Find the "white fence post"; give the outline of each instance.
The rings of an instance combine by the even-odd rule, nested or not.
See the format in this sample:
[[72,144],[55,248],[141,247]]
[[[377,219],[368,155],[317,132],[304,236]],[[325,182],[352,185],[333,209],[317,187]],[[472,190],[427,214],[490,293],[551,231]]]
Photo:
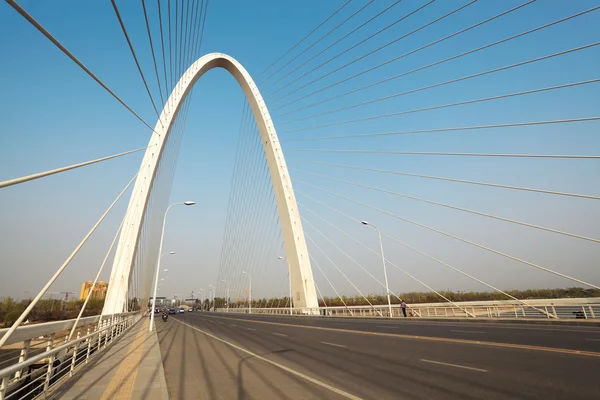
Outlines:
[[[19,364],[27,359],[30,347],[31,339],[23,341],[23,346],[21,349],[19,360]],[[23,373],[23,370],[18,370],[15,375],[15,379],[18,380],[22,377]]]
[[[50,383],[51,375],[52,377],[53,364],[55,359],[55,355],[51,355],[48,360],[48,365],[45,379],[44,388],[45,392],[48,388]],[[53,332],[49,337],[49,342],[46,348],[46,352],[52,350],[54,343],[54,339],[55,335]]]
[[[79,342],[76,342],[74,346],[72,360],[69,374],[69,378],[73,376],[73,372],[76,364],[76,360],[79,347]],[[76,339],[80,338],[81,329],[77,329],[77,334]]]
[[9,377],[7,376],[5,376],[0,383],[0,400],[4,400],[6,391],[8,385],[8,381]]
[[[87,340],[87,348],[86,359],[85,363],[87,364],[89,361],[90,354],[93,336],[89,336]],[[90,326],[88,326],[86,335],[89,335],[90,333]]]

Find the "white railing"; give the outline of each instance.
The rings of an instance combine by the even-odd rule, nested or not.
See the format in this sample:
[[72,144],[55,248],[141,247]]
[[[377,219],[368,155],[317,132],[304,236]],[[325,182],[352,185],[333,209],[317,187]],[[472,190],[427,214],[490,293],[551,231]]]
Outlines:
[[[89,362],[91,358],[105,348],[141,318],[141,311],[119,314],[81,318],[78,322],[73,335],[69,341],[69,334],[76,320],[59,321],[19,327],[0,350],[0,400],[15,399],[32,399],[47,391],[50,387],[72,376],[76,368]],[[4,336],[9,329],[1,329],[0,338]]]
[[[407,317],[416,318],[468,318],[497,319],[525,318],[536,319],[540,318],[551,319],[600,319],[600,298],[578,298],[576,299],[552,299],[524,300],[520,302],[510,300],[504,301],[490,301],[468,302],[411,304],[407,306],[406,311]],[[292,315],[318,315],[336,317],[389,317],[388,305],[377,305],[375,306],[345,306],[310,308],[252,308],[252,314]],[[232,307],[228,309],[218,307],[217,312],[242,313],[249,313],[248,308],[238,308]],[[393,304],[392,309],[392,317],[404,317],[403,312],[399,304]]]

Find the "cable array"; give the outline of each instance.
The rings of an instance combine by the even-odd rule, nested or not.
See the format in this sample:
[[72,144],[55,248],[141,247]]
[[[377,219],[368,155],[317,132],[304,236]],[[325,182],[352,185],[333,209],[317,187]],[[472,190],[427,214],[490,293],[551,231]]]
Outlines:
[[248,103],[244,100],[241,114],[240,129],[234,164],[219,266],[218,280],[215,291],[215,304],[217,308],[236,307],[248,307],[250,299],[250,280],[252,279],[252,298],[255,307],[263,307],[276,296],[279,287],[274,287],[273,284],[287,278],[287,269],[284,262],[278,258],[284,256],[280,225],[271,179],[265,155],[265,150]]
[[[326,208],[326,214],[318,213],[300,202],[317,284],[329,301],[348,308],[354,300],[367,307],[383,304],[383,296],[374,297],[368,293],[383,293],[382,273],[373,257],[379,253],[364,242],[375,239],[359,222],[367,218],[380,227],[387,255],[384,264],[402,266],[402,273],[443,300],[452,303],[453,299],[439,290],[440,280],[418,266],[442,266],[451,286],[459,283],[453,273],[469,280],[460,284],[490,290],[550,318],[544,310],[532,308],[505,290],[507,280],[498,273],[475,269],[474,265],[484,259],[498,271],[505,270],[554,285],[576,284],[597,290],[600,286],[582,264],[584,259],[597,256],[600,231],[584,223],[591,216],[600,216],[596,203],[600,196],[592,183],[600,152],[592,137],[598,126],[597,101],[593,100],[600,78],[587,62],[599,55],[600,37],[592,33],[578,34],[578,26],[592,25],[600,6],[585,9],[576,4],[550,16],[536,19],[546,5],[530,0],[510,5],[468,1],[453,4],[424,0],[417,3],[392,2],[378,7],[362,2],[359,14],[335,15],[320,27],[325,33],[312,42],[289,50],[279,68],[269,75],[265,96],[282,140],[296,194]],[[390,291],[396,304],[413,287],[392,273]],[[554,247],[546,251],[558,260],[560,252],[570,254],[577,267],[567,265],[523,248],[530,246]],[[355,19],[354,24],[345,24],[349,15]],[[355,298],[343,298],[342,294],[356,294]],[[564,212],[570,222],[557,217]],[[570,252],[576,247],[583,256]]]
[[[585,9],[573,2],[556,13],[544,13],[544,3],[527,0],[514,5],[466,0],[456,3],[431,0],[381,2],[344,2],[263,70],[261,83],[269,109],[278,111],[274,118],[286,154],[303,153],[303,158],[288,157],[296,194],[302,197],[302,218],[320,306],[340,306],[353,316],[355,304],[365,306],[382,317],[385,302],[399,303],[418,287],[472,318],[476,315],[455,299],[448,286],[483,288],[552,319],[550,312],[533,306],[509,293],[507,276],[519,273],[524,284],[579,285],[600,291],[600,284],[585,262],[597,258],[600,230],[588,222],[600,217],[596,179],[600,154],[596,134],[598,127],[598,74],[589,61],[600,56],[600,38],[594,30],[579,32],[577,26],[595,23],[600,6]],[[131,23],[112,0],[112,8],[166,141],[161,152],[130,271],[127,310],[144,308],[150,296],[164,214],[167,207],[193,93],[189,94],[168,128],[161,117],[172,113],[179,80],[201,54],[209,0],[141,2],[148,47],[134,46]],[[213,303],[215,308],[294,308],[290,278],[270,171],[251,107],[245,99],[241,106],[239,131]],[[14,0],[6,0],[21,15],[148,128],[155,130],[58,40]],[[147,149],[141,148],[0,183],[1,188],[86,166]],[[39,300],[131,184],[132,180],[40,293]],[[129,228],[120,225],[95,280],[99,277],[120,232]],[[142,51],[151,52],[151,66],[140,63]],[[22,323],[35,301],[16,323]],[[338,142],[354,140],[353,146]]]
[[[159,104],[163,108],[170,106],[166,102],[176,83],[175,77],[181,76],[190,63],[200,56],[208,5],[208,0],[188,2],[179,10],[180,2],[167,2],[168,11],[164,13],[164,3],[157,1],[156,16],[152,7],[142,0],[142,9],[152,60],[157,89],[161,104],[156,101],[138,54],[130,37],[127,20],[121,13],[116,1],[111,0],[112,7],[145,89],[160,124]],[[157,254],[156,244],[162,225],[160,215],[165,209],[167,205],[177,159],[191,98],[191,93],[179,110],[179,114],[167,134],[167,141],[159,162],[159,167],[141,229],[141,236],[137,246],[129,278],[127,310],[136,310],[144,307],[150,294],[150,285]],[[48,39],[125,107],[130,112],[148,127],[152,129],[141,117],[61,43],[38,22],[21,6],[12,0],[7,2]],[[3,182],[4,187],[41,178],[148,149],[142,148],[121,153]],[[114,244],[114,240],[102,265],[104,266]],[[160,37],[160,49],[154,48],[159,44],[154,38]],[[157,17],[157,24],[152,24],[153,16]],[[162,14],[166,14],[170,17],[165,21]],[[64,269],[69,260],[61,268],[58,273]],[[87,240],[91,231],[78,248]],[[171,18],[173,9],[175,18]]]
[[[193,96],[193,89],[178,110],[178,114],[170,129],[161,157],[143,220],[140,237],[136,247],[136,256],[132,270],[133,277],[130,281],[130,291],[140,304],[144,304],[151,295],[151,289],[157,258],[164,213],[169,204],[170,192],[187,120],[187,115]],[[178,79],[201,54],[207,10],[209,1],[205,0],[184,3],[174,2],[166,2],[166,13],[160,0],[158,0],[156,13],[161,41],[161,48],[163,72],[156,71],[158,91],[163,86],[167,94],[162,106],[168,110],[173,106],[166,101],[174,89]],[[159,52],[154,50],[150,32],[148,36],[153,55]],[[158,295],[163,296],[169,295],[159,290]],[[164,82],[159,81],[162,74]],[[160,59],[155,65],[161,65]],[[144,13],[146,19],[146,10],[144,5]],[[166,15],[166,21],[162,18]]]

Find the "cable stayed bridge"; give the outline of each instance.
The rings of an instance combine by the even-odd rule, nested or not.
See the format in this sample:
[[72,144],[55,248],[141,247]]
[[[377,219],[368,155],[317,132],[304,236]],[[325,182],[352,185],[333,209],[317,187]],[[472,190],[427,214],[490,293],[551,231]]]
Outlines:
[[[87,48],[70,49],[49,9],[36,15],[35,6],[7,0],[2,17],[61,56],[144,131],[143,144],[86,160],[47,158],[47,168],[29,174],[4,162],[0,186],[3,205],[2,297],[23,297],[18,282],[28,282],[26,301],[2,310],[5,324],[0,333],[0,399],[35,398],[378,398],[595,398],[600,389],[595,375],[600,349],[600,275],[598,271],[600,142],[598,136],[600,37],[597,0],[554,4],[541,1],[344,1],[309,5],[313,20],[277,54],[269,51],[266,36],[253,38],[240,27],[228,25],[229,6],[206,0],[120,2],[112,0],[95,9],[97,20],[109,19],[143,93],[136,102],[84,61]],[[99,169],[105,178],[127,177],[124,187],[109,186],[118,195],[94,212],[94,219],[57,265],[28,268],[26,259],[54,259],[48,241],[62,247],[60,223],[36,224],[47,237],[38,244],[20,234],[18,227],[52,220],[56,210],[38,205],[34,216],[15,214],[25,192],[49,199],[47,181],[92,197]],[[198,99],[217,104],[200,129],[200,135],[227,142],[231,155],[214,154],[199,197],[175,198],[178,161],[185,152],[184,133],[190,134]],[[172,252],[169,225],[187,214],[196,230],[222,212],[219,243],[206,228],[198,242]],[[66,293],[83,274],[93,281],[72,312],[44,320],[42,309],[49,293]],[[237,114],[221,114],[218,91],[192,89],[210,81],[214,70],[225,70],[239,97],[225,101]],[[9,162],[20,147],[9,130],[15,127],[8,104],[2,154]],[[226,37],[240,44],[241,55],[205,50],[212,37]],[[237,137],[232,140],[213,134],[215,124],[229,124],[234,119]],[[108,282],[105,300],[91,313],[95,286],[104,279]],[[226,194],[209,206],[210,198],[222,185],[224,162],[230,165]],[[167,287],[192,293],[187,306],[167,295]],[[267,5],[232,5],[241,14],[268,10]],[[279,6],[289,18],[281,24],[298,24],[290,5]],[[68,226],[79,212],[70,208],[58,221]],[[171,261],[186,254],[193,268],[183,269]],[[174,312],[164,324],[155,309],[165,307]],[[135,157],[127,171],[111,165]],[[274,16],[254,17],[258,26]],[[28,115],[43,115],[32,103]],[[18,47],[27,49],[28,41],[16,40]],[[200,209],[204,215],[195,221],[193,211]],[[72,303],[60,301],[61,312]],[[22,277],[12,277],[16,265]]]

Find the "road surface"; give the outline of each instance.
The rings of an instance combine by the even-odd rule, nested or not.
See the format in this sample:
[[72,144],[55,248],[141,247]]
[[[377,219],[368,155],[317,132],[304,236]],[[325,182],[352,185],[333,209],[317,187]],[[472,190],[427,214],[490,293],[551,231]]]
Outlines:
[[295,318],[213,313],[188,313],[170,317],[166,323],[158,323],[158,334],[170,398],[201,399],[508,399],[597,399],[600,388],[598,373],[600,365],[600,329],[591,327],[540,325],[516,325],[446,322]]

